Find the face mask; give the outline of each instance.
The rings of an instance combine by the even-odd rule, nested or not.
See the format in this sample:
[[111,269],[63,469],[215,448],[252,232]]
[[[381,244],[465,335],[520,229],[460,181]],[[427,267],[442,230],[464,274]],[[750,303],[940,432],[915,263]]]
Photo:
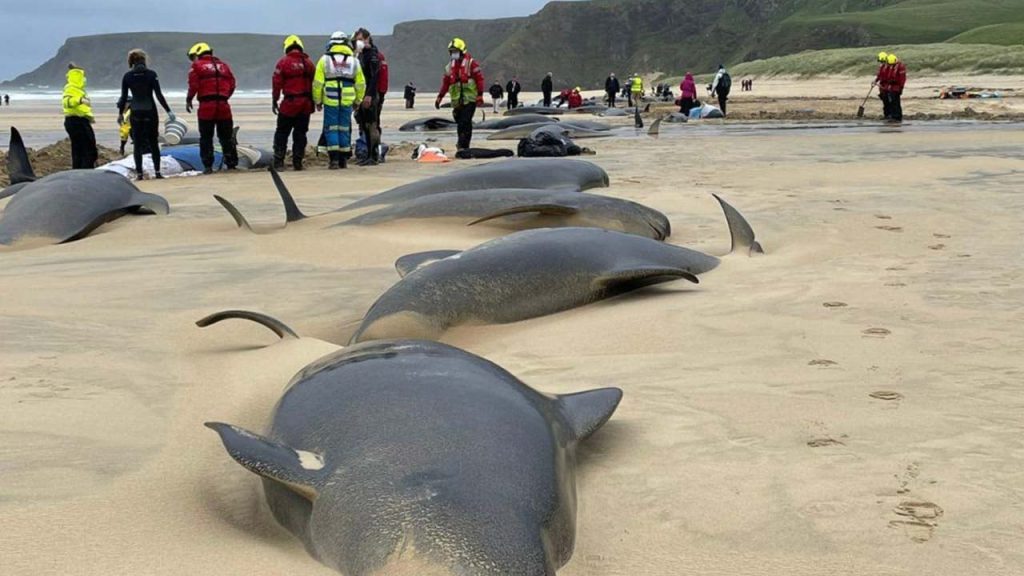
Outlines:
[[460,52],[452,52],[450,55],[452,63],[460,59]]
[[356,43],[356,48],[357,52],[360,52],[364,50],[365,46],[365,42],[362,40],[357,40]]

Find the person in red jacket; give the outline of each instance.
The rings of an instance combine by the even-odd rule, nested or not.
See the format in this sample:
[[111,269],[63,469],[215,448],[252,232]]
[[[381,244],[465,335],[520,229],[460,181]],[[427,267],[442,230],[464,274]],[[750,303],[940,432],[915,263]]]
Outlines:
[[905,64],[894,54],[890,54],[887,59],[890,70],[887,77],[888,86],[887,91],[890,115],[889,120],[893,122],[902,122],[902,108],[901,99],[907,79],[907,72]]
[[680,113],[688,116],[691,109],[696,106],[697,94],[697,90],[694,78],[691,72],[687,72],[683,80],[680,85],[680,97],[679,101],[680,107]]
[[568,109],[575,109],[581,107],[583,104],[583,99],[579,87],[577,87],[569,94],[568,101]]
[[189,57],[193,61],[189,74],[189,88],[186,100],[186,111],[191,112],[193,99],[197,97],[199,101],[198,118],[200,137],[200,156],[204,166],[203,174],[212,174],[214,158],[213,137],[215,130],[221,146],[224,162],[228,170],[235,170],[238,164],[237,149],[234,141],[232,112],[228,101],[235,91],[236,83],[230,67],[224,62],[215,57],[210,46],[205,43],[197,43],[189,52]]
[[470,147],[473,128],[473,120],[478,105],[483,105],[483,93],[486,85],[479,63],[468,53],[466,44],[461,38],[454,38],[448,46],[450,61],[445,70],[441,88],[435,102],[435,108],[439,109],[445,94],[450,96],[454,119],[457,124],[458,139],[457,150],[465,150]]
[[889,74],[891,69],[888,63],[888,53],[881,51],[878,55],[879,69],[873,84],[879,88],[879,97],[882,103],[883,109],[883,115],[886,120],[890,119],[891,115],[889,98],[887,93],[889,81]]
[[283,170],[289,135],[293,140],[292,160],[294,169],[298,171],[303,170],[303,161],[306,148],[310,117],[314,110],[312,95],[312,85],[315,72],[315,67],[308,55],[304,52],[304,46],[300,37],[292,35],[284,40],[284,55],[277,63],[272,80],[272,110],[277,116],[277,124],[274,139],[274,167],[278,170]]

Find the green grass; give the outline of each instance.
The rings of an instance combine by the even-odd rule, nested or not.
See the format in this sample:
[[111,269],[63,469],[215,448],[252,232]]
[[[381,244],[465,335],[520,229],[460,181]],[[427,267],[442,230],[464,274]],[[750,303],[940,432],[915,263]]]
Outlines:
[[731,70],[733,77],[791,75],[810,77],[824,75],[874,75],[877,70],[876,56],[879,51],[894,52],[906,63],[912,74],[955,72],[967,74],[999,73],[1008,74],[1024,74],[1024,46],[1001,46],[982,44],[940,44],[881,46],[814,51],[753,61],[734,66]]
[[971,44],[983,43],[1008,46],[1021,45],[1024,41],[1024,21],[1019,21],[978,27],[960,34],[947,41],[952,43]]

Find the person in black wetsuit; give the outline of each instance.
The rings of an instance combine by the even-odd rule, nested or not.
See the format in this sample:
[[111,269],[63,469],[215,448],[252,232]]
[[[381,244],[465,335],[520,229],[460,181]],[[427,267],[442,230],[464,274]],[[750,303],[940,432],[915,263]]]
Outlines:
[[[119,125],[123,120],[123,115],[126,109],[131,109],[131,131],[135,143],[133,153],[138,180],[144,179],[143,164],[143,150],[148,150],[152,157],[156,179],[162,178],[160,164],[160,150],[158,140],[159,117],[154,96],[173,122],[175,117],[162,93],[156,72],[146,67],[146,54],[142,50],[136,49],[129,52],[128,59],[129,70],[122,79],[121,95],[118,101],[119,117]],[[132,99],[127,99],[130,91]]]

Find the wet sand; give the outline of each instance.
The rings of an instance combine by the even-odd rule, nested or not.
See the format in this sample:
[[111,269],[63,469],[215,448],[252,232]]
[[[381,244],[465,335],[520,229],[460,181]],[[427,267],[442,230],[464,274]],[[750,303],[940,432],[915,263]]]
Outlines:
[[[642,202],[665,212],[674,224],[671,242],[718,254],[728,250],[727,228],[710,193],[719,192],[747,215],[769,254],[761,258],[731,257],[698,285],[670,284],[554,316],[508,325],[454,329],[444,340],[490,358],[541,391],[556,393],[619,385],[626,395],[612,421],[581,450],[576,554],[560,575],[696,574],[803,575],[1019,574],[1024,570],[1024,386],[1021,234],[1024,133],[1016,126],[984,130],[914,124],[902,130],[875,126],[853,131],[664,127],[662,138],[632,137],[586,141],[613,181],[606,193]],[[204,421],[217,419],[260,430],[287,380],[303,365],[345,341],[364,311],[397,277],[391,265],[398,256],[421,250],[470,247],[506,231],[408,221],[375,227],[324,229],[342,216],[311,219],[265,237],[241,233],[211,195],[226,195],[258,223],[281,223],[284,215],[266,172],[143,182],[142,189],[164,195],[173,206],[170,217],[124,217],[76,243],[0,254],[0,439],[0,517],[4,518],[3,574],[329,574],[268,518],[256,478],[231,461]],[[283,175],[305,211],[314,214],[392,186],[467,165],[419,165],[397,155],[386,167],[335,173],[319,170]],[[199,330],[194,320],[226,307],[262,310],[286,321],[308,338],[279,344],[263,328],[236,322]],[[257,106],[238,111],[244,133],[267,134],[274,119]],[[58,119],[26,113],[13,122],[27,134],[51,130]],[[388,129],[416,116],[434,113],[388,114]]]

